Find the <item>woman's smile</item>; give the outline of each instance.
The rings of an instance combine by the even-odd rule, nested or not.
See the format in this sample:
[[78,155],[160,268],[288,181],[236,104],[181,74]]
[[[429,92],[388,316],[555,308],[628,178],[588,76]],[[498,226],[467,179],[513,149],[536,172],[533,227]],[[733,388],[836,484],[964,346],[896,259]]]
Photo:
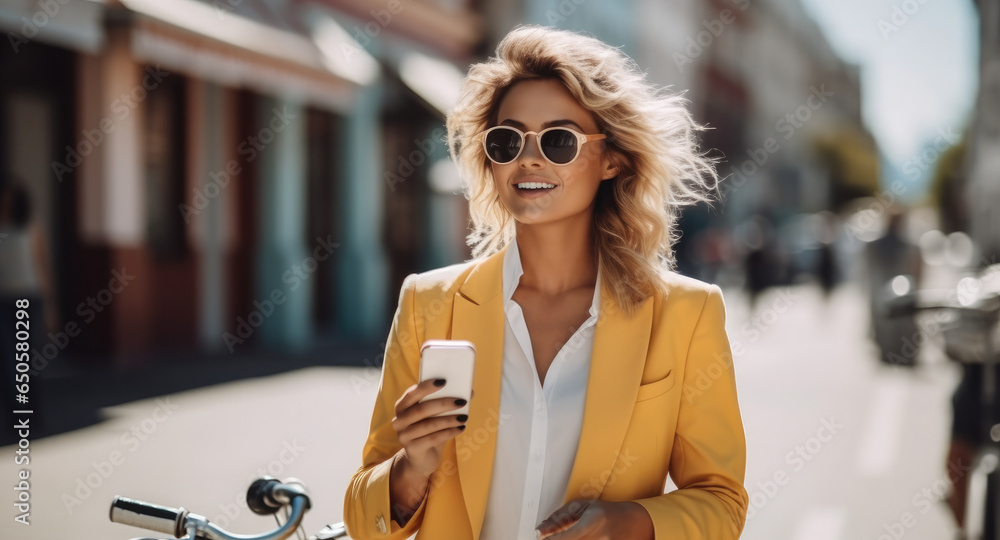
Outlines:
[[534,177],[516,180],[513,184],[514,191],[521,197],[527,199],[532,199],[539,198],[545,195],[553,192],[558,188],[557,184],[548,181],[542,178]]

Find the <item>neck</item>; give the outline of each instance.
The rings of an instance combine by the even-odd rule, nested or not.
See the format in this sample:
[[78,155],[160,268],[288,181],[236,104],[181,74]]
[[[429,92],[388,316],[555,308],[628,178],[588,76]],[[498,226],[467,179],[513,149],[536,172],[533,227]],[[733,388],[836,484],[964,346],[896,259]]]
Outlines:
[[519,252],[523,273],[520,280],[520,286],[535,290],[543,294],[556,296],[577,288],[596,285],[597,275],[597,258],[590,226],[581,226],[577,223],[557,222],[555,223],[533,224],[516,223],[515,227]]

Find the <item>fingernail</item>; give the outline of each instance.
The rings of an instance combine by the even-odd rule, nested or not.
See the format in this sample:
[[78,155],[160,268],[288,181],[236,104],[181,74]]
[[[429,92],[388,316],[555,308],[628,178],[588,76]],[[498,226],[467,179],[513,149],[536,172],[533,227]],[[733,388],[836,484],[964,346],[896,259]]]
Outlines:
[[466,422],[468,419],[468,415],[462,414],[463,415],[458,415],[457,420],[460,422]]
[[463,406],[468,402],[464,399],[456,399],[454,403],[458,406]]
[[458,425],[458,429],[463,430],[467,427],[465,426],[467,425],[463,424],[459,426]]
[[444,386],[446,383],[445,379],[437,379],[434,381],[434,385],[440,387]]

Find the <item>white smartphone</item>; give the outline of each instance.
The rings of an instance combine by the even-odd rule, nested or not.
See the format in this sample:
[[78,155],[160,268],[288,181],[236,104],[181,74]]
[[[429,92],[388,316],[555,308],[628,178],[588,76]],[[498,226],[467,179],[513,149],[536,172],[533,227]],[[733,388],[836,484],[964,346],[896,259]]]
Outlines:
[[424,342],[421,348],[421,357],[419,369],[419,382],[431,379],[446,379],[445,386],[420,400],[421,402],[445,397],[466,399],[466,403],[463,407],[438,413],[434,417],[463,414],[468,414],[471,398],[476,351],[474,344],[466,340],[454,340],[432,339]]

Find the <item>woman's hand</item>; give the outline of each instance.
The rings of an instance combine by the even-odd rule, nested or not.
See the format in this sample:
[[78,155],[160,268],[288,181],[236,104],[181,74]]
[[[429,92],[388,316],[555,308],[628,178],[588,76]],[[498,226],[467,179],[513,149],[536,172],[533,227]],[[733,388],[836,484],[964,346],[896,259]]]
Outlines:
[[395,404],[395,416],[391,422],[402,448],[393,459],[389,484],[392,518],[403,527],[416,511],[426,495],[431,475],[435,472],[440,463],[445,443],[463,431],[468,417],[461,415],[433,416],[439,413],[460,408],[465,405],[464,401],[451,398],[440,398],[418,403],[423,397],[431,394],[444,386],[445,381],[440,379],[423,381],[408,388]]
[[537,527],[541,539],[554,540],[610,540],[615,539],[654,540],[653,523],[647,511],[640,504],[630,501],[619,502],[579,499],[569,502],[555,511]]
[[440,463],[444,446],[451,439],[463,432],[467,419],[466,415],[452,415],[433,417],[439,413],[462,408],[466,401],[452,398],[431,399],[419,404],[419,400],[441,389],[446,382],[442,379],[438,379],[439,385],[433,380],[426,380],[408,388],[396,403],[395,408],[396,415],[392,421],[392,425],[404,450],[407,466],[425,478],[429,478]]

